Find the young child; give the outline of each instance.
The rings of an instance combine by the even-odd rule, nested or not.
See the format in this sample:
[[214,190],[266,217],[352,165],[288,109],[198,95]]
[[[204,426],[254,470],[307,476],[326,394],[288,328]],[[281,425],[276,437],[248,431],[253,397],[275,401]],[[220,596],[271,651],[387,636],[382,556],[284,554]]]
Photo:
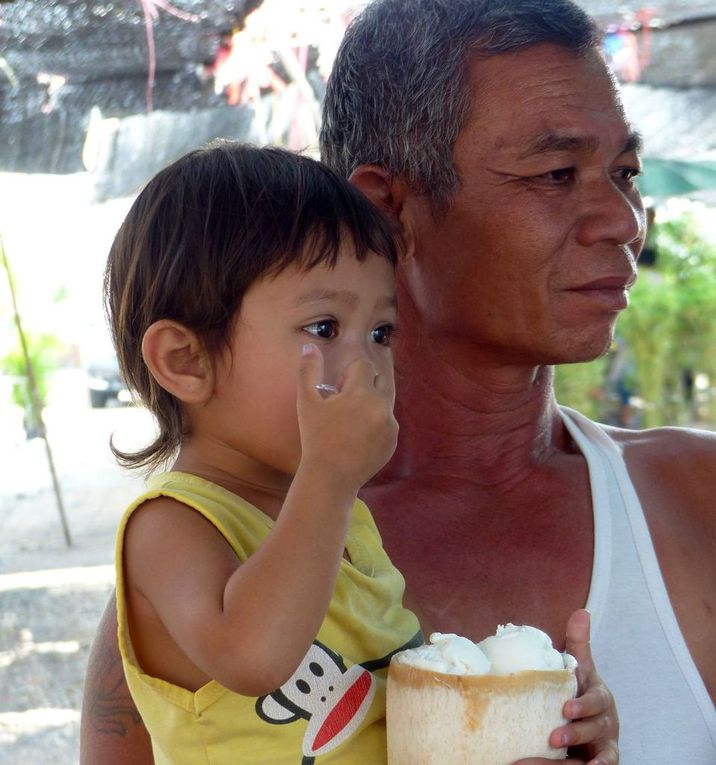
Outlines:
[[397,435],[390,340],[396,318],[393,271],[398,245],[384,218],[349,184],[312,159],[280,151],[224,142],[191,153],[159,173],[138,197],[111,247],[105,278],[105,295],[115,346],[125,379],[156,418],[159,433],[151,445],[132,455],[112,449],[123,465],[156,468],[172,459],[172,471],[152,476],[146,493],[131,504],[120,524],[116,554],[119,642],[129,689],[151,735],[155,763],[269,764],[346,763],[375,765],[385,761],[384,692],[387,665],[393,652],[423,642],[415,616],[402,607],[403,579],[387,558],[368,510],[357,498],[358,489],[392,456]]

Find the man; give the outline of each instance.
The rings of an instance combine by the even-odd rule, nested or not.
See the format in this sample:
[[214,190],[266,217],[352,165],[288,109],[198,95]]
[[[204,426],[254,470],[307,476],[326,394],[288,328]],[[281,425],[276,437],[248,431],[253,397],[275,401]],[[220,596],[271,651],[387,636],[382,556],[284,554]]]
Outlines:
[[716,476],[716,437],[672,428],[642,433],[597,427],[576,413],[561,412],[553,397],[551,364],[591,360],[609,349],[618,312],[625,308],[644,234],[644,212],[634,180],[639,168],[638,140],[628,127],[589,21],[570,2],[516,0],[386,0],[373,5],[347,33],[326,96],[322,156],[399,221],[411,249],[398,271],[400,330],[395,344],[400,442],[395,458],[366,497],[375,514],[387,551],[406,577],[408,600],[426,631],[437,628],[478,638],[506,620],[540,626],[558,642],[570,611],[585,604],[593,611],[592,646],[598,668],[615,695],[620,717],[622,759],[626,763],[707,765],[716,761]]
[[[643,234],[643,211],[632,178],[638,168],[637,140],[626,124],[589,20],[567,0],[512,0],[386,0],[370,6],[347,33],[327,92],[322,154],[402,225],[408,251],[398,270],[400,326],[395,342],[400,443],[394,459],[365,497],[374,510],[388,552],[407,578],[407,604],[416,611],[426,634],[434,627],[480,639],[506,621],[537,625],[562,646],[569,613],[586,604],[593,613],[593,643],[599,668],[617,697],[622,725],[621,746],[625,765],[714,762],[716,722],[710,699],[716,686],[713,492],[716,444],[708,435],[672,430],[642,433],[602,429],[557,407],[553,397],[551,364],[592,359],[608,349],[617,315],[625,306]],[[88,703],[83,718],[83,745],[101,720],[97,676],[90,666]],[[116,708],[127,699],[119,688],[107,705],[107,726],[117,724]],[[600,762],[614,764],[618,758],[610,741],[599,750]],[[577,724],[585,739],[597,739],[588,720]],[[102,634],[92,661],[103,661]]]

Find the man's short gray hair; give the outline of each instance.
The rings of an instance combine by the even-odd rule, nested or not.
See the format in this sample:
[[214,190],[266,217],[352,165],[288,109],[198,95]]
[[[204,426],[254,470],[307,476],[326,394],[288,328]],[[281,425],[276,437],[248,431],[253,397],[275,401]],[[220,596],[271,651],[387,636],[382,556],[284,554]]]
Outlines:
[[435,210],[449,200],[459,180],[452,163],[452,148],[473,106],[469,84],[469,65],[475,56],[487,56],[518,50],[539,43],[552,43],[580,53],[600,44],[600,32],[591,18],[570,0],[375,0],[349,26],[339,50],[327,87],[320,140],[322,159],[336,171],[347,177],[359,166],[372,163],[385,169],[394,177],[403,177],[416,191],[429,194]]

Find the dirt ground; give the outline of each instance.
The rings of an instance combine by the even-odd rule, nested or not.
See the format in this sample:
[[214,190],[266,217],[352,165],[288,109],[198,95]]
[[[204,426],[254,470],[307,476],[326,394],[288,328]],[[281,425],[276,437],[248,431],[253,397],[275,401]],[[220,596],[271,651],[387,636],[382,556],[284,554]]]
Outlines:
[[79,724],[83,682],[89,649],[98,620],[114,582],[113,549],[116,526],[123,509],[141,489],[143,480],[117,468],[109,451],[108,440],[112,432],[128,441],[144,439],[152,430],[145,414],[133,408],[88,409],[84,396],[73,405],[47,411],[48,430],[59,475],[66,514],[72,538],[72,547],[66,547],[47,464],[43,440],[26,441],[20,424],[11,410],[0,412],[0,622],[0,765],[76,765],[79,757]]

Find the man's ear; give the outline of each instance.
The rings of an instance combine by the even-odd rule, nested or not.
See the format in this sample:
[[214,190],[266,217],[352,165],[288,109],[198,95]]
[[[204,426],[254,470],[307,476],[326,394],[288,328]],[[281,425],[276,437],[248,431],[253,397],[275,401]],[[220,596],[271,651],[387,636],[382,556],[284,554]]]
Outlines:
[[387,216],[400,226],[404,241],[406,254],[412,253],[414,240],[411,211],[416,197],[415,193],[403,179],[394,177],[385,169],[376,165],[361,165],[352,172],[349,180],[357,188],[377,207]]
[[214,382],[212,364],[203,344],[195,333],[181,324],[172,320],[164,319],[153,323],[145,332],[142,342],[142,354],[147,367],[160,386],[185,404],[204,404],[212,394]]

